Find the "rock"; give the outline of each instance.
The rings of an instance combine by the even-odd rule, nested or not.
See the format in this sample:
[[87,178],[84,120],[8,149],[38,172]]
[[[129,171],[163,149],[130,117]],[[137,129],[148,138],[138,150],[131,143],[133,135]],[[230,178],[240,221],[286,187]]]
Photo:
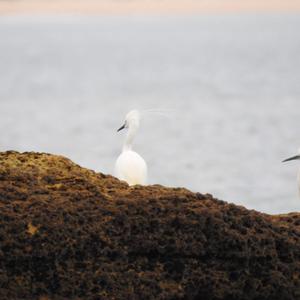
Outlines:
[[0,154],[0,299],[157,299],[224,299],[287,300],[300,299],[300,214],[295,213],[281,216],[272,216],[214,199],[211,195],[196,194],[182,188],[167,188],[159,185],[131,187],[111,176],[101,174],[82,168],[64,157],[47,154],[7,152]]

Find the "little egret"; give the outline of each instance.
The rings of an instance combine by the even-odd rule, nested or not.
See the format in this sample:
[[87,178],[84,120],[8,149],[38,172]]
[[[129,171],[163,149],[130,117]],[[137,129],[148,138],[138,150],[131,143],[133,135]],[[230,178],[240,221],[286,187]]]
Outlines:
[[131,110],[126,116],[124,125],[118,129],[118,132],[125,128],[129,129],[128,130],[122,152],[118,158],[115,165],[115,173],[118,179],[126,181],[130,185],[138,185],[136,184],[144,185],[146,184],[147,174],[147,166],[144,160],[139,154],[132,150],[132,146],[134,138],[138,130],[140,122],[141,117],[140,112],[136,110]]
[[[292,157],[288,158],[283,161],[284,162],[295,160],[300,160],[300,150],[299,148],[298,154]],[[298,182],[299,196],[300,194],[300,171],[299,169],[298,176]]]

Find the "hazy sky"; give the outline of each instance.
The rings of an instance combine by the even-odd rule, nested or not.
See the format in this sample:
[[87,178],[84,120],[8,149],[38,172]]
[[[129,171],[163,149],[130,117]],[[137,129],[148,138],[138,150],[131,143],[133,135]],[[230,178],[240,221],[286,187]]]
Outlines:
[[0,1],[0,14],[15,13],[52,13],[85,13],[106,14],[149,13],[173,13],[177,14],[188,13],[223,12],[237,12],[250,11],[259,12],[274,11],[276,12],[281,11],[300,12],[300,0],[43,0],[16,0],[14,1]]

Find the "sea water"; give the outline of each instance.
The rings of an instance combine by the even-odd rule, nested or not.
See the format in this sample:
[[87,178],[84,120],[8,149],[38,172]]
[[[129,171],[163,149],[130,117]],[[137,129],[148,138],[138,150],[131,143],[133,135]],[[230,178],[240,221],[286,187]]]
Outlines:
[[204,193],[210,193],[221,199],[268,213],[282,213],[300,210],[300,200],[297,194],[296,173],[300,163],[294,162],[282,164],[284,158],[294,155],[300,145],[300,14],[227,14],[188,16],[0,16],[0,150],[34,151],[55,153],[67,156],[80,165],[104,173],[112,174],[115,160],[121,151],[124,134],[115,132],[122,125],[126,112],[132,108],[165,110],[165,117],[160,114],[146,114],[136,140],[135,148],[147,161],[149,169],[149,183],[170,186],[181,186]]

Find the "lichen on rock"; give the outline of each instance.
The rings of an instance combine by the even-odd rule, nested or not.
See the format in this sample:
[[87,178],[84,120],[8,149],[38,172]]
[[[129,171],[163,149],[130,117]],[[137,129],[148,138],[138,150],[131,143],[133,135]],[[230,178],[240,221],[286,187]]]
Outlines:
[[0,299],[192,299],[224,299],[287,300],[300,299],[300,213],[277,216],[271,216],[218,200],[209,195],[194,193],[182,188],[167,188],[159,185],[131,187],[111,176],[100,174],[80,167],[64,157],[41,153],[21,153],[9,151],[0,154]]

